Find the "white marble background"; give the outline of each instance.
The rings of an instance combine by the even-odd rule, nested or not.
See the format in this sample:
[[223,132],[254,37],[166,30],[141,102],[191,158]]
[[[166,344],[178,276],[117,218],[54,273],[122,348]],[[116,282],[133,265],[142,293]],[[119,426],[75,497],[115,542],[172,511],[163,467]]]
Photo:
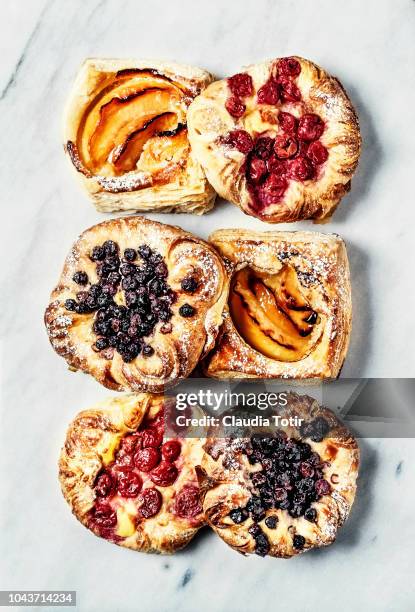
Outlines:
[[[414,119],[415,3],[411,0],[278,0],[232,1],[158,0],[144,3],[137,0],[32,0],[28,2],[3,0],[0,6],[0,177],[2,208],[2,405],[0,467],[0,589],[77,589],[79,610],[86,611],[262,611],[366,610],[410,612],[415,606],[413,582],[415,523],[414,462],[415,446],[412,440],[362,440],[363,461],[359,495],[352,515],[334,546],[289,561],[240,557],[207,531],[184,551],[171,558],[140,555],[111,545],[94,537],[72,518],[60,494],[56,477],[56,460],[67,424],[76,411],[108,393],[87,376],[72,374],[50,348],[42,324],[43,311],[70,244],[83,229],[103,219],[81,193],[64,159],[60,139],[61,110],[79,64],[87,56],[127,56],[167,58],[203,66],[221,76],[237,71],[241,65],[276,56],[296,53],[314,60],[342,79],[358,110],[364,141],[363,156],[351,190],[326,231],[336,231],[346,239],[351,262],[354,304],[353,338],[343,376],[412,377],[415,373],[413,344],[414,263]],[[206,217],[159,215],[160,220],[176,223],[205,237],[211,230],[225,226],[259,228],[264,226],[228,204],[221,203]]]

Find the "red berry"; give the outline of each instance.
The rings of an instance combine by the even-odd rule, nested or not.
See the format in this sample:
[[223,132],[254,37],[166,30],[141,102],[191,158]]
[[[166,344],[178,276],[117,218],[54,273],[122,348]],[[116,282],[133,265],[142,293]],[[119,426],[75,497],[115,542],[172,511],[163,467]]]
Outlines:
[[258,91],[257,95],[257,99],[258,103],[263,104],[275,105],[278,103],[280,95],[278,83],[273,80],[268,80]]
[[235,118],[239,118],[243,116],[245,112],[246,108],[245,104],[236,97],[232,96],[226,100],[225,107],[229,114]]
[[287,181],[283,177],[271,174],[267,179],[260,189],[259,194],[260,201],[263,206],[267,206],[279,202],[286,190],[288,185]]
[[253,95],[253,83],[252,78],[249,74],[245,73],[240,73],[228,78],[228,85],[233,95],[240,98],[244,98]]
[[132,454],[128,454],[122,449],[120,449],[117,453],[114,467],[118,470],[129,470],[133,467],[134,463]]
[[322,145],[320,141],[313,141],[309,146],[307,150],[307,156],[311,161],[315,165],[321,165],[327,160],[328,156],[328,152],[326,148]]
[[311,141],[319,139],[322,134],[324,130],[324,124],[318,115],[311,113],[309,113],[302,116],[299,121],[298,132],[298,137],[303,140],[307,141]]
[[281,159],[287,159],[293,157],[297,152],[298,148],[298,144],[295,138],[284,134],[278,134],[275,140],[274,147],[274,151],[277,157]]
[[153,482],[157,485],[164,487],[166,487],[174,483],[178,475],[178,471],[174,464],[170,463],[166,461],[162,461],[159,465],[150,472],[150,477]]
[[181,450],[181,445],[179,441],[175,440],[171,440],[164,443],[161,450],[163,458],[167,461],[173,462],[179,457]]
[[138,510],[139,515],[143,518],[150,518],[156,515],[159,511],[161,507],[162,503],[162,495],[157,489],[153,488],[146,488],[141,495],[141,504]]
[[110,473],[106,472],[102,472],[98,477],[96,481],[95,488],[95,494],[101,497],[105,497],[111,493],[114,483]]
[[253,142],[252,138],[249,133],[244,130],[234,130],[227,135],[224,139],[224,143],[236,149],[242,153],[247,154],[252,150],[253,146]]
[[279,60],[278,65],[278,72],[280,75],[287,76],[296,77],[300,74],[301,70],[301,66],[299,62],[295,58],[291,57],[287,57]]
[[313,175],[313,169],[311,163],[307,159],[302,157],[298,157],[290,162],[289,171],[289,176],[293,179],[299,181],[304,181],[311,178]]
[[255,153],[255,156],[259,158],[264,160],[268,159],[271,155],[273,150],[273,146],[274,142],[272,138],[265,136],[258,138],[255,143],[254,149]]
[[320,479],[315,482],[315,487],[316,491],[319,496],[327,495],[330,491],[330,487],[329,483],[325,480],[324,479]]
[[161,445],[163,436],[161,431],[153,427],[149,427],[141,432],[141,436],[142,448],[152,447],[157,448]]
[[311,463],[303,462],[300,465],[300,469],[301,475],[305,478],[312,477],[314,474],[314,468],[309,464]]
[[134,451],[138,441],[138,436],[128,435],[121,440],[120,449],[121,450],[126,454],[132,454]]
[[287,164],[279,159],[274,155],[273,156],[272,155],[268,161],[267,159],[267,166],[269,173],[281,176],[282,175],[284,175],[287,171]]
[[117,524],[117,518],[116,513],[108,503],[98,502],[94,507],[92,513],[92,518],[95,524],[106,528],[113,527]]
[[282,76],[277,80],[280,86],[281,92],[281,96],[284,101],[296,102],[301,100],[301,93],[299,89],[295,83],[287,77]]
[[139,493],[142,487],[142,481],[140,477],[135,472],[130,471],[128,472],[123,472],[118,475],[118,479],[117,488],[119,494],[123,497],[131,498],[132,497],[136,497]]
[[297,120],[295,116],[290,113],[286,112],[280,112],[278,116],[279,122],[280,127],[287,133],[291,134],[296,132],[297,128]]
[[140,470],[144,472],[148,472],[156,466],[159,461],[160,457],[159,451],[156,448],[149,447],[138,450],[134,457],[134,462],[136,467]]
[[200,499],[199,490],[196,486],[187,485],[178,494],[175,501],[175,511],[177,515],[183,518],[191,518],[196,516],[202,512],[202,507]]
[[267,167],[266,162],[261,159],[256,158],[252,157],[249,161],[247,172],[247,177],[249,181],[255,184],[259,184],[264,177],[267,173]]

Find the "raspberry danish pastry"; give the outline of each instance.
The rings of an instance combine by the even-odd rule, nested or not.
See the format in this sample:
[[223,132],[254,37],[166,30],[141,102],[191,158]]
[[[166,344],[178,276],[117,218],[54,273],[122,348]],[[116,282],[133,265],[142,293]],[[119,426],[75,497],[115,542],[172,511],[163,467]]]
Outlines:
[[301,424],[274,431],[272,435],[256,434],[250,438],[208,439],[204,446],[205,453],[198,474],[206,520],[219,536],[234,549],[244,554],[256,553],[261,556],[290,557],[315,547],[325,546],[334,542],[338,528],[346,521],[354,500],[359,463],[359,451],[355,438],[338,420],[332,412],[319,406],[311,397],[288,394],[288,404],[279,414]]
[[228,305],[224,313],[224,322],[215,348],[209,355],[205,366],[207,375],[216,378],[334,378],[338,376],[348,348],[351,325],[351,293],[348,260],[344,243],[337,235],[312,232],[254,232],[246,230],[218,230],[209,239],[226,261],[231,278]]
[[150,391],[156,393],[188,376],[198,362],[213,346],[220,325],[227,294],[226,272],[221,259],[212,246],[179,228],[162,224],[139,217],[126,217],[103,222],[85,231],[73,246],[67,258],[58,284],[51,294],[51,301],[45,313],[45,322],[51,343],[56,352],[65,358],[72,369],[88,372],[106,387],[117,390]]
[[361,140],[357,116],[351,103],[340,82],[312,62],[299,57],[287,57],[247,67],[243,72],[209,85],[191,105],[188,112],[189,136],[193,149],[204,169],[209,180],[220,196],[236,204],[246,213],[271,223],[296,221],[302,219],[324,219],[331,215],[341,199],[349,191],[352,176],[356,168],[360,152]]
[[63,494],[77,519],[97,535],[122,546],[145,552],[171,553],[186,545],[204,523],[197,479],[194,467],[200,460],[203,452],[199,440],[179,439],[163,441],[164,425],[163,416],[165,399],[147,394],[131,394],[103,401],[95,407],[79,413],[69,427],[59,463],[59,477]]
[[76,80],[67,108],[65,120],[64,147],[79,178],[99,211],[128,211],[191,212],[201,214],[213,207],[215,195],[192,151],[187,137],[187,109],[190,103],[213,78],[209,73],[201,69],[169,63],[130,60],[90,59],[84,63]]

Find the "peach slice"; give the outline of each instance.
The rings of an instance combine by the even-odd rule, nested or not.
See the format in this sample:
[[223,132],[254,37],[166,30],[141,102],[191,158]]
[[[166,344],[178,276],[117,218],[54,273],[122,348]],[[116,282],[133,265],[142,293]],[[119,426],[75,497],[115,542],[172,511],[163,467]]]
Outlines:
[[146,144],[141,157],[137,166],[138,169],[144,172],[151,172],[154,184],[159,184],[167,182],[172,179],[174,175],[184,167],[186,163],[190,146],[187,137],[187,128],[177,129],[177,133],[170,135],[162,135],[157,138],[150,139]]
[[[248,268],[244,268],[236,274],[232,287],[229,304],[232,318],[239,333],[254,349],[271,358],[281,361],[297,361],[305,357],[312,349],[321,334],[317,327],[315,334],[310,335],[313,330],[313,325],[303,321],[304,316],[311,317],[310,313],[315,314],[314,324],[317,320],[317,316],[306,301],[291,274],[284,269],[276,275],[257,274]],[[293,289],[294,296],[289,293],[287,289]],[[301,308],[301,312],[296,310],[292,307]],[[272,291],[267,284],[273,286]]]
[[179,97],[166,90],[160,89],[149,89],[122,100],[115,98],[101,108],[99,122],[89,142],[89,151],[91,159],[98,168],[106,162],[111,151],[118,146],[123,145],[130,134],[141,128],[150,120],[156,116],[169,112],[180,113],[180,101]]
[[146,142],[155,135],[159,135],[160,132],[170,131],[177,128],[177,117],[175,113],[165,113],[152,119],[141,128],[129,135],[125,143],[120,148],[117,154],[112,156],[112,161],[117,172],[122,174],[130,171],[134,169],[141,155]]

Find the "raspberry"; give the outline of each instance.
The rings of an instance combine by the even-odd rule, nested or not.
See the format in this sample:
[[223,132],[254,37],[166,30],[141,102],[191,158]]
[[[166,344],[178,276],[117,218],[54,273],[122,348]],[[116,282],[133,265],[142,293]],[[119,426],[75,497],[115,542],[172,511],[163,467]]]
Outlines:
[[295,83],[287,77],[281,76],[283,77],[279,77],[278,82],[280,86],[281,92],[281,96],[284,101],[297,102],[301,100],[301,93],[299,89]]
[[265,136],[258,138],[255,143],[254,149],[255,153],[255,156],[261,159],[266,160],[271,156],[274,142],[272,138]]
[[286,190],[288,185],[287,181],[283,177],[271,174],[267,179],[261,188],[259,192],[260,203],[264,206],[268,206],[276,203],[281,200]]
[[313,141],[309,146],[307,150],[307,156],[311,161],[315,165],[321,165],[327,160],[328,156],[328,152],[326,148],[322,145],[320,141]]
[[298,138],[305,141],[311,141],[318,140],[322,134],[324,130],[324,124],[318,115],[311,113],[309,113],[302,116],[299,121],[298,132]]
[[265,161],[254,157],[250,159],[247,171],[247,177],[249,181],[255,184],[259,184],[264,177],[267,173],[267,167]]
[[228,78],[228,85],[233,95],[239,98],[244,98],[253,95],[253,83],[252,79],[250,75],[246,73],[240,73]]
[[235,130],[226,135],[228,136],[224,138],[223,142],[228,145],[236,149],[242,153],[247,154],[252,150],[253,146],[253,142],[252,138],[249,133],[244,130]]
[[276,155],[279,159],[287,159],[293,157],[297,152],[298,148],[298,144],[295,138],[284,134],[282,134],[277,136],[274,145],[274,151]]
[[296,132],[297,128],[297,118],[290,113],[286,112],[280,112],[278,116],[280,126],[285,132],[290,134]]
[[291,161],[289,168],[289,176],[293,179],[299,181],[304,181],[311,178],[313,175],[313,169],[310,162],[305,158],[299,157]]
[[270,79],[258,90],[257,97],[257,101],[261,104],[265,104],[274,105],[278,103],[280,95],[279,86],[275,81]]
[[299,62],[295,58],[291,57],[287,57],[279,60],[278,65],[278,74],[289,77],[296,77],[300,74],[301,70],[301,66]]
[[233,97],[228,98],[225,104],[226,109],[230,115],[235,118],[239,118],[243,116],[245,112],[246,108],[245,104],[236,97],[232,96]]

